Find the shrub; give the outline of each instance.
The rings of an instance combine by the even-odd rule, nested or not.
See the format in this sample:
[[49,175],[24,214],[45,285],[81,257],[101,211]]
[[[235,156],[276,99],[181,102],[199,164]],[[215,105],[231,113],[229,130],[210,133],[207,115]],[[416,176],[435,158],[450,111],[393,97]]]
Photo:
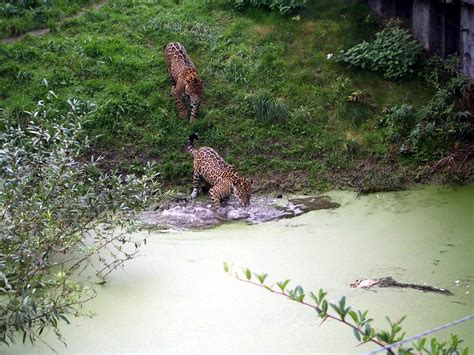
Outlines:
[[132,240],[128,233],[134,229],[133,210],[143,205],[156,190],[152,168],[147,169],[141,178],[102,173],[97,167],[98,157],[85,161],[80,154],[89,146],[82,130],[82,123],[87,117],[91,105],[77,100],[70,100],[65,115],[57,110],[48,102],[40,101],[37,109],[29,114],[30,123],[24,127],[9,124],[12,120],[4,110],[0,116],[2,131],[0,138],[0,271],[0,341],[7,344],[15,341],[17,331],[23,334],[23,343],[28,338],[32,343],[40,337],[45,328],[52,328],[57,336],[61,339],[57,323],[62,320],[68,323],[68,314],[80,314],[80,304],[92,298],[95,294],[90,287],[73,277],[77,270],[93,265],[99,277],[103,278],[111,271],[136,255],[140,241]]
[[467,119],[471,114],[467,111],[461,111],[456,108],[453,92],[445,88],[438,90],[430,102],[419,110],[416,114],[416,124],[410,132],[407,143],[412,151],[420,158],[429,158],[433,157],[438,158],[445,153],[452,143],[457,140],[463,140],[472,135],[472,126]]
[[455,141],[469,141],[474,133],[468,118],[472,115],[467,111],[459,109],[456,104],[463,89],[457,78],[444,87],[437,90],[432,99],[425,105],[416,111],[409,105],[394,106],[385,110],[380,124],[386,128],[389,142],[400,144],[400,152],[413,154],[419,158],[424,159],[438,158],[445,153]]
[[282,15],[286,15],[302,7],[306,4],[306,0],[229,0],[233,7],[237,9],[241,10],[245,8],[252,7],[266,8],[272,11],[278,11]]
[[396,105],[389,108],[384,109],[384,114],[381,120],[381,125],[387,128],[392,138],[395,136],[401,136],[405,135],[410,132],[411,127],[413,126],[414,120],[414,111],[412,105],[403,104],[401,105]]
[[391,26],[377,33],[373,42],[363,42],[342,53],[336,57],[336,61],[348,63],[353,66],[381,73],[384,78],[391,80],[399,80],[410,76],[414,73],[414,69],[418,62],[421,51],[421,46],[416,42],[408,31],[395,26]]

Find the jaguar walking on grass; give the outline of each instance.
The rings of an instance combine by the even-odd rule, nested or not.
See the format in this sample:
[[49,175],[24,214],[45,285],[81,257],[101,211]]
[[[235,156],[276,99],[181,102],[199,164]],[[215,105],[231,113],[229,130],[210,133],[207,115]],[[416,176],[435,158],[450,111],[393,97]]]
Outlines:
[[252,180],[239,175],[233,167],[229,164],[213,149],[209,147],[194,148],[194,140],[198,139],[198,135],[194,133],[189,136],[188,145],[188,150],[193,156],[193,164],[194,168],[193,179],[193,191],[191,197],[194,198],[197,196],[199,189],[199,180],[201,176],[212,186],[209,192],[213,208],[217,210],[221,205],[221,200],[225,199],[234,194],[243,205],[248,205],[250,201],[251,193]]
[[191,59],[188,55],[183,45],[177,42],[173,42],[167,44],[164,48],[165,61],[167,65],[170,80],[172,84],[172,93],[176,100],[179,111],[179,116],[183,118],[186,117],[187,113],[184,97],[185,95],[189,96],[191,108],[190,123],[197,119],[199,104],[200,104],[203,88],[203,83],[197,72],[197,70]]

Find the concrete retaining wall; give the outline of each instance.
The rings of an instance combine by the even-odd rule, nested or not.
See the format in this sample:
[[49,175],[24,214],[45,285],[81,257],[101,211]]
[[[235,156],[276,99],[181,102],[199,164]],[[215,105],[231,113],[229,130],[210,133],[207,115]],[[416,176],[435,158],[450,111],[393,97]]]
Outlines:
[[445,58],[451,54],[456,53],[459,55],[461,63],[461,70],[465,74],[474,79],[473,57],[474,59],[474,0],[367,0],[370,7],[379,15],[385,17],[401,17],[409,19],[414,36],[422,45],[425,50]]

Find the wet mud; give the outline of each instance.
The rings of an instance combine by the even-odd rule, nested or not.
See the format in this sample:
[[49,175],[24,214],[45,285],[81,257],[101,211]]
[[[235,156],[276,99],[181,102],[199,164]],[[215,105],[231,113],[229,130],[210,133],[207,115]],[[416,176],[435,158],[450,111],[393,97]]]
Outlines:
[[339,207],[338,203],[334,202],[327,196],[318,196],[294,198],[276,198],[265,196],[261,197],[253,197],[250,205],[243,207],[233,198],[226,203],[217,211],[213,210],[208,200],[193,200],[189,198],[178,198],[155,207],[148,211],[142,212],[138,217],[140,222],[147,227],[157,229],[167,229],[180,230],[210,228],[226,223],[240,221],[252,224],[258,224],[285,218],[290,218],[298,216],[311,211],[325,209],[333,209]]

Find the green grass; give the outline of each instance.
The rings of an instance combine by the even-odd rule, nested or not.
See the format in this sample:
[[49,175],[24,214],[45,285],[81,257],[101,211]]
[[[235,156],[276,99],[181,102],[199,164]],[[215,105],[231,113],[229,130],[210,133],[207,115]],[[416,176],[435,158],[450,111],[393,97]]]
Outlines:
[[48,27],[54,30],[59,24],[61,18],[73,15],[80,11],[83,7],[95,1],[92,0],[5,0],[0,5],[0,39],[6,37],[19,35],[31,30]]
[[[95,151],[111,152],[127,159],[121,163],[123,168],[129,168],[150,158],[159,161],[164,180],[177,184],[190,181],[192,172],[191,159],[184,148],[189,132],[196,131],[201,138],[198,144],[212,146],[241,172],[263,180],[294,171],[304,172],[313,187],[328,186],[323,175],[330,171],[353,168],[355,161],[377,154],[384,155],[387,148],[382,135],[377,129],[383,107],[406,102],[417,107],[426,103],[432,93],[421,80],[397,83],[388,82],[376,74],[349,68],[326,59],[327,54],[345,49],[373,36],[379,29],[365,4],[350,5],[346,0],[320,0],[301,13],[300,21],[258,9],[239,12],[213,1],[190,1],[112,0],[99,11],[66,21],[58,32],[41,38],[29,37],[15,44],[0,44],[0,107],[5,109],[10,117],[22,117],[21,111],[33,109],[37,101],[45,98],[50,90],[56,93],[60,102],[72,97],[92,101],[98,106],[86,127],[90,136],[99,136],[95,141]],[[162,49],[169,41],[179,41],[186,47],[204,80],[204,98],[198,121],[192,126],[184,119],[178,118],[176,105],[171,95]],[[265,97],[286,114],[259,115],[254,106],[259,97]],[[359,89],[364,99],[356,103],[348,102],[348,96]]]

